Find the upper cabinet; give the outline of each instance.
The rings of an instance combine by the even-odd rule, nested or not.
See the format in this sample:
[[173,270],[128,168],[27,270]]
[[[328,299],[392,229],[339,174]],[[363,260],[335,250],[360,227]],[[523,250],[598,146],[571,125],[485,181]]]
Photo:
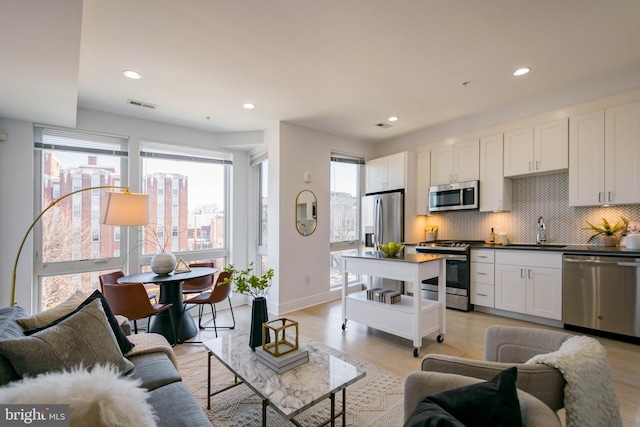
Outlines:
[[432,186],[458,182],[470,181],[479,179],[479,140],[475,139],[473,140],[437,148],[431,150],[431,175],[431,184]]
[[541,124],[535,126],[504,133],[504,177],[510,177],[567,169],[569,165],[568,158],[568,123],[567,118]]
[[429,214],[429,195],[428,195],[430,183],[430,152],[428,151],[417,153],[416,166],[417,166],[416,177],[416,215],[425,215]]
[[374,159],[366,162],[366,193],[371,193],[394,190],[405,189],[405,174],[406,152],[402,152],[396,154]]
[[571,162],[569,172],[569,205],[574,206],[593,206],[609,204],[631,204],[640,203],[640,102],[628,104],[571,117],[570,122],[570,156]]
[[511,211],[511,192],[512,190],[511,179],[503,177],[503,134],[480,138],[480,211]]

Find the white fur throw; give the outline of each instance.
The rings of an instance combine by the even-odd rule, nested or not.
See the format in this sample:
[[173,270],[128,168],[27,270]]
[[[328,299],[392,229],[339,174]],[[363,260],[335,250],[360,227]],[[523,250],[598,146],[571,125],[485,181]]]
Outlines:
[[559,350],[550,353],[537,355],[525,363],[527,364],[540,363],[554,367],[562,373],[566,381],[564,401],[567,427],[600,427],[604,426],[615,427],[622,426],[618,403],[614,391],[607,354],[603,346],[595,339],[585,336],[576,336],[570,338],[563,343]]
[[52,372],[14,382],[0,389],[0,402],[7,404],[69,404],[70,425],[76,427],[150,427],[156,425],[156,419],[151,406],[147,402],[147,390],[139,387],[140,381],[123,378],[116,367],[97,365],[90,372],[81,367],[65,372]]

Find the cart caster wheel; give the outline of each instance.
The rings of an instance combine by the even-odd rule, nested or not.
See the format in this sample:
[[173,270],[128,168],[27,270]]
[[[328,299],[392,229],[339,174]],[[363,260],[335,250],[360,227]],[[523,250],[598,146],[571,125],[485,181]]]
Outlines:
[[440,335],[437,336],[437,341],[438,343],[442,343],[444,340],[444,336],[440,334]]
[[413,353],[413,355],[416,359],[419,355],[419,348],[415,347],[417,348],[414,348]]
[[346,323],[343,323],[341,327],[343,331],[346,329]]

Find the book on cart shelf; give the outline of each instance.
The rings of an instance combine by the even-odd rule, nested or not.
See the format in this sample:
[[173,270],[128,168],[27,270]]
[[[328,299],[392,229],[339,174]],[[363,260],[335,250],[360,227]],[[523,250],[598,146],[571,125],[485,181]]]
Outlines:
[[277,357],[266,351],[261,347],[257,347],[255,350],[258,361],[259,361],[279,374],[281,374],[305,363],[309,361],[308,350],[298,349]]
[[397,291],[389,290],[385,290],[381,288],[373,288],[367,290],[367,299],[379,302],[390,304],[394,304],[400,302],[401,298],[401,293]]

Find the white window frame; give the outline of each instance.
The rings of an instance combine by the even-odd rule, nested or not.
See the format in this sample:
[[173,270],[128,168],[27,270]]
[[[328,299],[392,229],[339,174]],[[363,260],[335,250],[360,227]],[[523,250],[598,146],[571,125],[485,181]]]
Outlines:
[[[352,250],[356,251],[360,249],[361,245],[361,200],[364,193],[364,157],[336,152],[331,152],[331,162],[339,161],[356,164],[360,165],[356,198],[357,199],[356,228],[356,234],[354,240],[330,242],[330,252],[331,262],[335,260],[337,262],[338,255],[334,253],[348,250]],[[353,284],[361,281],[361,277],[357,276],[350,280],[348,284]],[[335,285],[329,284],[330,289],[340,288],[343,284]]]
[[[165,234],[170,232],[169,248],[178,258],[182,258],[186,263],[205,259],[224,260],[225,266],[229,255],[229,247],[231,243],[231,222],[232,212],[230,200],[231,179],[233,163],[233,158],[231,154],[213,150],[175,144],[170,144],[149,140],[140,140],[140,176],[141,188],[146,186],[142,162],[143,158],[160,158],[182,160],[198,160],[215,163],[220,163],[224,165],[224,187],[225,237],[224,248],[214,248],[196,249],[180,251],[177,244],[177,238],[173,238],[173,227],[178,225],[172,224],[172,230],[164,230]],[[138,248],[139,266],[141,270],[148,266],[154,254],[142,254],[142,248]],[[172,211],[173,209],[173,201],[180,193],[172,187]],[[164,206],[164,184],[162,188],[163,200],[162,206]],[[224,265],[215,265],[220,271]]]
[[[75,152],[105,154],[112,154],[120,157],[120,182],[114,185],[121,185],[128,183],[128,138],[123,136],[97,133],[35,124],[34,129],[34,164],[36,172],[34,179],[34,217],[44,210],[42,192],[45,177],[43,175],[43,150],[63,150]],[[42,280],[47,277],[69,275],[77,279],[76,275],[101,271],[122,269],[123,261],[121,255],[114,254],[109,258],[85,259],[74,250],[70,260],[64,261],[43,263],[41,253],[43,245],[42,221],[39,221],[33,229],[34,239],[33,247],[34,253],[34,282],[32,292],[34,296],[31,309],[35,312],[41,311],[42,299]],[[127,228],[123,226],[121,230],[120,253],[125,254],[129,252],[127,244]],[[103,147],[104,143],[115,144],[118,140],[120,149],[110,152]],[[76,227],[75,210],[77,203],[73,203],[74,195],[71,199],[74,212],[74,227],[68,232],[76,234],[80,232]],[[58,187],[54,189],[58,197],[64,196]],[[74,178],[74,189],[82,183],[75,184],[78,178]],[[90,195],[93,191],[78,194]],[[83,141],[73,144],[74,139]],[[53,214],[54,208],[46,214]],[[97,277],[95,285],[97,288]]]

